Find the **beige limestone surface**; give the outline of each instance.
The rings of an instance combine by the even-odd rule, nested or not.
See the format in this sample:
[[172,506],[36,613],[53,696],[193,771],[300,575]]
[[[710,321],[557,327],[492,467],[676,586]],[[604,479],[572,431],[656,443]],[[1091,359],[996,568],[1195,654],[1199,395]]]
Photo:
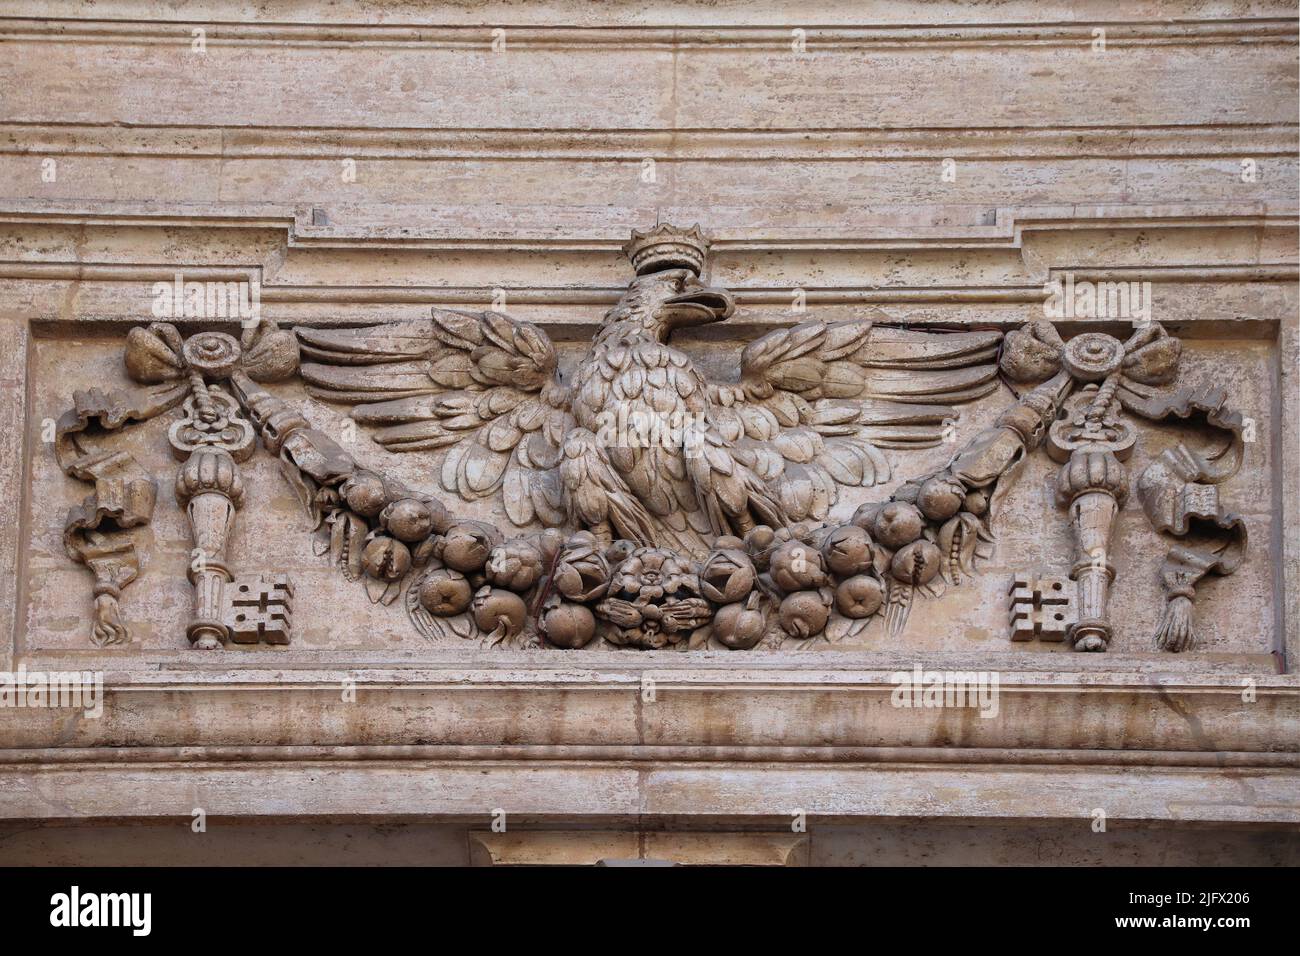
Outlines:
[[[17,861],[211,861],[182,839],[195,807],[220,820],[212,844],[232,862],[341,862],[342,845],[362,844],[357,862],[481,862],[496,852],[476,837],[502,807],[536,832],[595,829],[623,835],[642,829],[787,832],[791,812],[807,810],[815,824],[786,863],[1294,863],[1300,814],[1300,406],[1297,402],[1297,35],[1295,3],[817,3],[403,4],[74,2],[0,2],[0,601],[0,663],[103,671],[108,694],[102,719],[53,710],[0,710],[0,811]],[[286,325],[344,326],[418,318],[432,306],[484,310],[503,289],[509,313],[545,328],[570,369],[632,274],[618,247],[654,222],[699,223],[714,237],[706,278],[736,293],[737,315],[680,343],[711,376],[735,379],[738,349],[761,333],[807,318],[1008,330],[1042,317],[1043,284],[1053,277],[1153,283],[1153,318],[1183,340],[1185,375],[1221,384],[1256,427],[1242,472],[1223,486],[1224,503],[1249,523],[1250,554],[1238,573],[1197,587],[1201,645],[1186,655],[1159,654],[1150,638],[1162,603],[1156,569],[1166,547],[1132,501],[1119,518],[1114,646],[1103,656],[1008,640],[1005,589],[1017,570],[1066,571],[1070,532],[1050,493],[1057,466],[1036,456],[1010,496],[992,562],[978,579],[914,607],[903,641],[889,643],[879,622],[845,645],[743,652],[529,651],[419,638],[400,605],[375,605],[312,553],[307,521],[264,450],[244,466],[249,496],[231,543],[240,571],[288,571],[299,590],[292,645],[195,653],[186,642],[188,529],[170,490],[174,463],[158,421],[119,439],[162,481],[142,574],[123,594],[133,643],[102,651],[89,643],[91,576],[62,552],[62,516],[88,489],[61,473],[43,436],[76,389],[127,385],[119,354],[127,329],[150,320],[151,286],[174,278],[260,281],[264,316]],[[999,716],[891,707],[892,674],[915,666],[999,672]],[[489,501],[467,506],[437,489],[438,454],[388,456],[360,429],[347,450],[470,514],[509,523]],[[1211,441],[1196,427],[1142,425],[1133,474],[1167,446]],[[289,383],[271,387],[336,436],[344,414]],[[773,852],[771,841],[673,843],[681,857]],[[963,410],[959,434],[991,420],[1009,400],[1007,388]],[[950,447],[895,460],[899,480],[945,463]],[[843,496],[834,517],[891,492],[893,483]],[[1125,323],[1065,320],[1061,331],[1126,331]],[[578,845],[562,838],[522,844],[519,854]],[[1106,836],[1089,828],[1099,807],[1114,823]],[[806,291],[807,313],[792,312],[792,290]]]

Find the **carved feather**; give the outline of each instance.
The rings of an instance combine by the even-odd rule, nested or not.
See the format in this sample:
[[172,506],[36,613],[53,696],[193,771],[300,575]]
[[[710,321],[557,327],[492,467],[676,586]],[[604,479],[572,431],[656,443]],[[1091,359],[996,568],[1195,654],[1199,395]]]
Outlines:
[[558,474],[559,446],[572,424],[568,393],[555,379],[557,360],[552,342],[538,327],[495,312],[473,313],[433,309],[428,319],[355,329],[299,329],[298,334],[306,358],[301,371],[310,394],[328,401],[352,404],[351,417],[389,452],[448,450],[439,473],[443,487],[470,501],[504,493],[507,514],[519,525],[537,518],[550,527],[565,523],[565,516]]
[[881,449],[914,449],[939,445],[960,414],[954,405],[984,396],[998,386],[996,359],[1001,335],[995,332],[929,333],[876,326],[870,321],[830,323],[811,321],[765,335],[742,350],[740,387],[713,385],[714,406],[710,418],[743,463],[764,480],[790,520],[826,517],[837,496],[837,485],[868,486],[889,480],[892,471]]
[[554,378],[557,361],[550,339],[537,327],[495,312],[473,313],[433,309],[430,318],[355,329],[298,329],[297,334],[305,361],[300,370],[310,393],[325,400],[350,403],[389,400],[439,393],[447,389],[479,390],[502,386],[535,393]]
[[742,351],[742,385],[751,400],[763,400],[776,391],[794,392],[809,401],[825,398],[920,398],[935,402],[966,401],[992,391],[997,385],[996,354],[1001,335],[995,332],[929,333],[875,326],[869,320],[832,323],[812,321],[767,334]]

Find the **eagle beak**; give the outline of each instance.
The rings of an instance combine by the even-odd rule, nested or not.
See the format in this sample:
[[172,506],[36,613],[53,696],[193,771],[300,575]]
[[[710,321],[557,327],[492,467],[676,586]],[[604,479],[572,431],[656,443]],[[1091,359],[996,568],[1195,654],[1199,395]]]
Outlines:
[[671,324],[676,327],[703,325],[727,319],[734,313],[735,305],[734,298],[727,290],[715,287],[698,286],[665,299],[660,311],[662,318],[666,312]]

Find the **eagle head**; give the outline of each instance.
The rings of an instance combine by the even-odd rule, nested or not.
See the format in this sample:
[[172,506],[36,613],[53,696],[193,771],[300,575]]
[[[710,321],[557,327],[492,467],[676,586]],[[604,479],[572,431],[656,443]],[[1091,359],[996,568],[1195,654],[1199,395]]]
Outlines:
[[708,286],[701,282],[693,270],[686,268],[672,268],[636,276],[619,302],[605,316],[605,325],[627,322],[634,323],[655,334],[660,341],[667,341],[674,329],[708,324],[724,320],[733,314],[735,305],[733,296],[725,289]]

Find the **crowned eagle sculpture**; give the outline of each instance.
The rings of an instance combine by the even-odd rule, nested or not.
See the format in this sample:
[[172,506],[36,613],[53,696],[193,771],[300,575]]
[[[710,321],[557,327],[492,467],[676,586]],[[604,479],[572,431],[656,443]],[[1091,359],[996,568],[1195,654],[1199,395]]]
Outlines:
[[389,452],[444,452],[441,485],[469,501],[500,495],[504,511],[514,524],[586,529],[605,542],[617,539],[700,554],[721,536],[743,535],[757,526],[826,519],[841,486],[870,486],[890,479],[887,451],[907,451],[937,445],[958,415],[957,407],[997,389],[998,332],[931,333],[887,327],[869,319],[835,322],[807,321],[764,334],[741,350],[735,381],[712,381],[673,340],[679,331],[728,320],[736,310],[732,293],[700,281],[710,243],[697,228],[660,227],[634,234],[625,248],[636,276],[603,319],[583,359],[563,374],[553,342],[538,326],[493,311],[474,313],[434,308],[427,319],[345,329],[298,329],[304,381],[313,397],[351,406],[350,416]]

